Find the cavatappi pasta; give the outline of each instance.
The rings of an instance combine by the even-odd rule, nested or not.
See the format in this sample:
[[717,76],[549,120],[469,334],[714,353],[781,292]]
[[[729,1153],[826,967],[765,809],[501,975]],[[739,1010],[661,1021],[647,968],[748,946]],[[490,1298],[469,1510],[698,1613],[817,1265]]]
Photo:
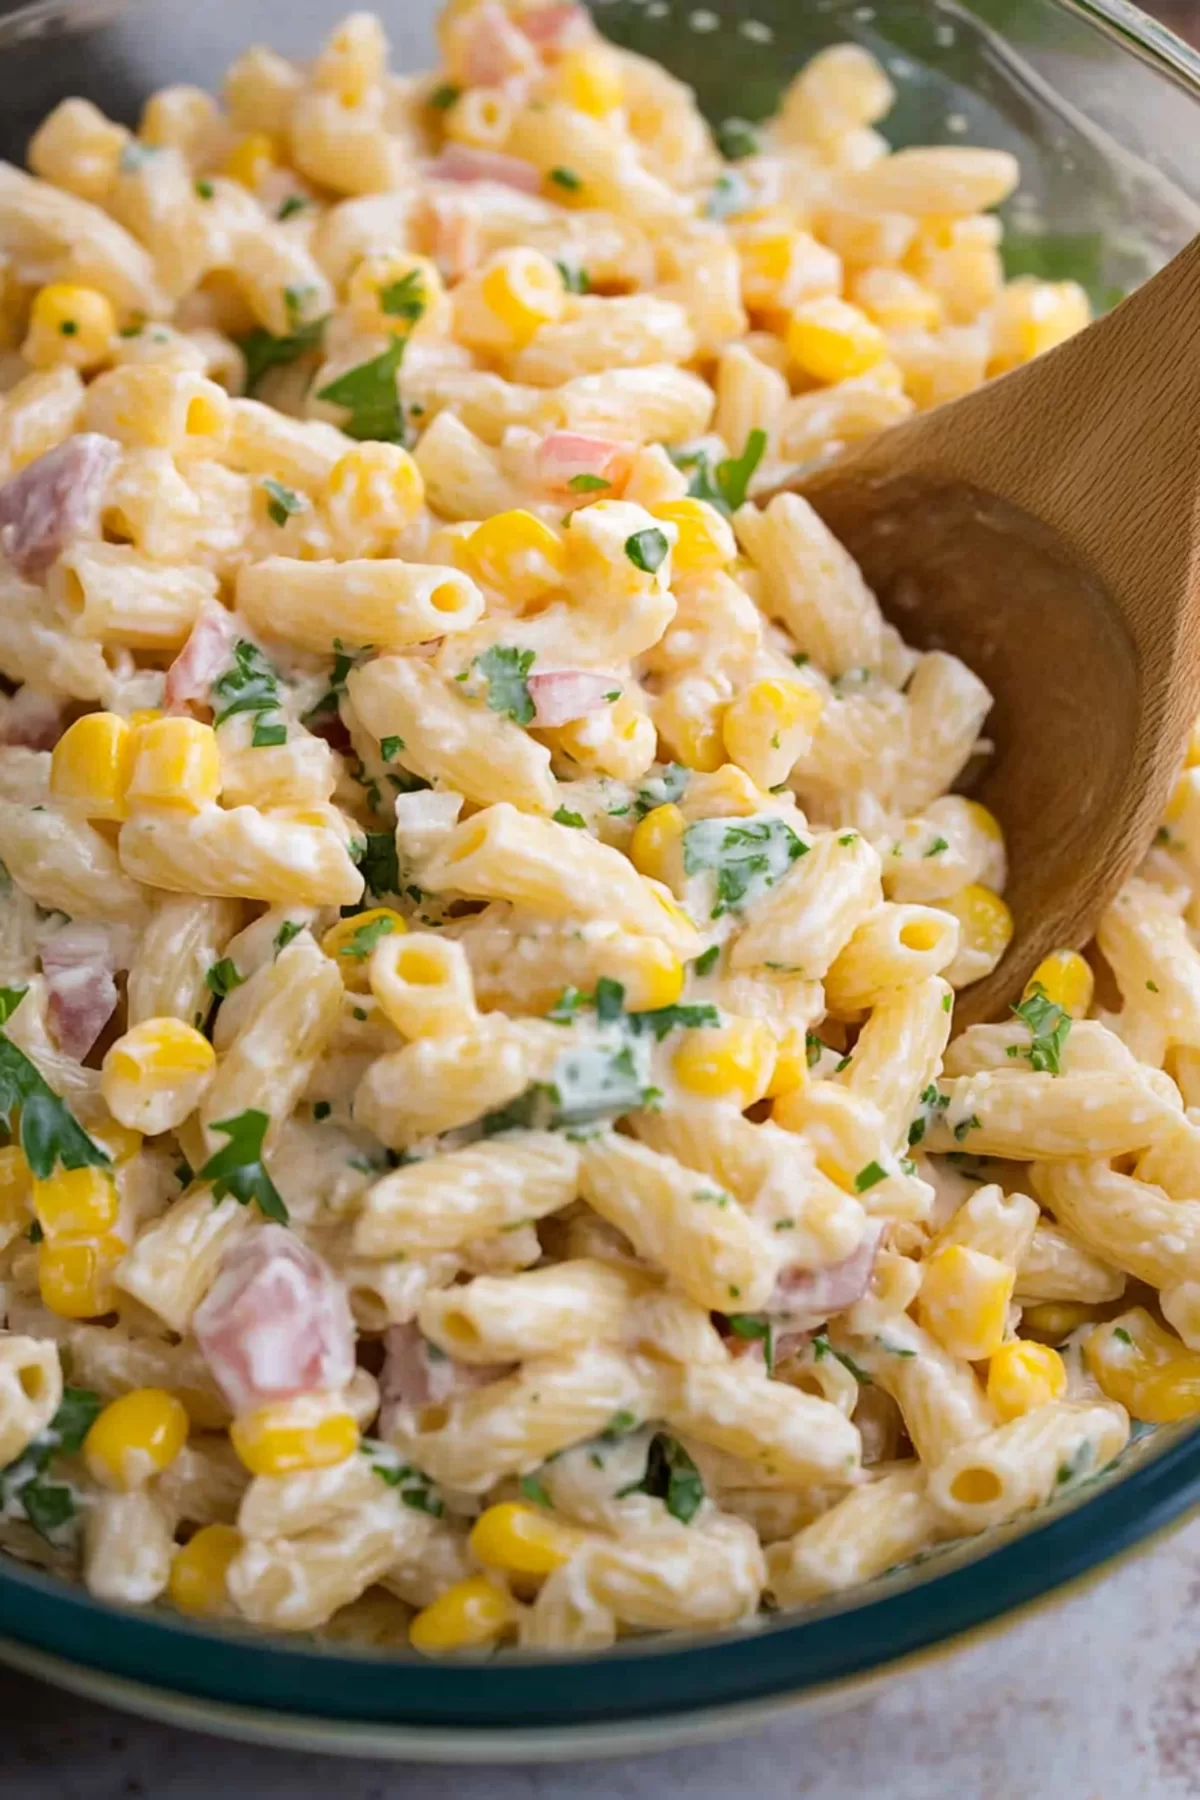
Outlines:
[[98,1597],[423,1652],[598,1648],[631,1631],[718,1626],[816,1599],[1036,1506],[1117,1455],[1130,1427],[1200,1411],[1200,767],[1186,770],[1157,847],[1101,924],[1107,1011],[1079,954],[1051,957],[1013,1018],[951,1038],[954,991],[996,966],[1011,934],[998,823],[953,786],[981,743],[990,696],[956,658],[905,646],[847,554],[798,496],[754,502],[784,475],[1029,358],[1086,322],[1080,288],[1002,276],[996,208],[1019,174],[1009,154],[972,148],[888,149],[889,78],[859,47],[827,49],[797,75],[768,125],[709,127],[666,71],[604,43],[580,6],[454,2],[442,20],[439,72],[393,77],[379,21],[353,14],[306,66],[251,48],[215,100],[184,86],[152,96],[135,133],[71,99],[35,133],[28,173],[0,168],[0,842],[0,1318],[0,1539],[12,1554],[79,1574]]

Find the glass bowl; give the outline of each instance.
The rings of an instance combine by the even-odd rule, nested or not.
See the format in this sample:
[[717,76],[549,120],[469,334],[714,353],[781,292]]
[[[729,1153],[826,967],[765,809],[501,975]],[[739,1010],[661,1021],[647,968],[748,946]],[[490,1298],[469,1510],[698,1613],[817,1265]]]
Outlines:
[[[751,1627],[718,1635],[632,1640],[605,1654],[554,1659],[513,1652],[489,1663],[429,1663],[407,1653],[374,1654],[190,1623],[168,1612],[122,1612],[35,1570],[0,1558],[0,1658],[109,1701],[199,1727],[328,1751],[486,1762],[648,1749],[725,1733],[798,1703],[843,1703],[902,1666],[1052,1595],[1184,1519],[1200,1499],[1200,1432],[1175,1427],[1139,1434],[1116,1465],[1005,1530],[941,1550],[800,1615],[761,1616]],[[884,126],[893,143],[965,142],[1007,147],[1020,157],[1024,181],[1006,216],[1008,272],[1081,279],[1100,308],[1112,303],[1200,229],[1194,146],[1200,126],[1200,57],[1122,0],[890,0],[878,7],[846,0],[711,0],[617,0],[600,8],[600,24],[616,41],[655,57],[695,86],[711,118],[765,116],[793,71],[822,45],[853,38],[879,55],[898,82],[900,101]],[[337,10],[315,0],[247,0],[226,10],[175,0],[133,6],[114,0],[39,0],[13,9],[0,0],[0,154],[19,160],[35,123],[63,96],[78,92],[131,123],[148,91],[174,81],[212,85],[245,43],[261,40],[302,56],[314,48]],[[386,17],[397,68],[422,68],[433,60],[432,3],[409,0]]]

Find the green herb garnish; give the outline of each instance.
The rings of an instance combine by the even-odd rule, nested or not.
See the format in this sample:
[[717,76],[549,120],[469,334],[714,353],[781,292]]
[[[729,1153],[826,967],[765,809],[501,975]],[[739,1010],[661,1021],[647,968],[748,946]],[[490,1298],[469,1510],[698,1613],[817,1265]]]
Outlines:
[[236,1117],[213,1123],[212,1129],[230,1139],[225,1147],[210,1157],[199,1172],[199,1179],[213,1182],[216,1200],[231,1194],[243,1206],[255,1201],[264,1217],[286,1225],[289,1219],[288,1210],[265,1167],[262,1157],[263,1141],[270,1122],[269,1114],[257,1109],[249,1109]]

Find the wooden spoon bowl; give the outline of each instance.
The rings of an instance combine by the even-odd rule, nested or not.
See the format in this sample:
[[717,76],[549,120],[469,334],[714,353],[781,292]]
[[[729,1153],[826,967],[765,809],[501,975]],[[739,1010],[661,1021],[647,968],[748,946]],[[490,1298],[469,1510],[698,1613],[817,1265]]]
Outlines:
[[889,616],[911,643],[953,651],[987,683],[996,700],[986,728],[997,749],[974,792],[996,813],[1006,834],[1015,932],[1010,948],[993,974],[964,992],[956,1009],[956,1027],[1003,1014],[1048,950],[1087,942],[1099,914],[1150,847],[1200,704],[1200,237],[1129,300],[1060,348],[950,405],[914,418],[795,484],[857,560]]

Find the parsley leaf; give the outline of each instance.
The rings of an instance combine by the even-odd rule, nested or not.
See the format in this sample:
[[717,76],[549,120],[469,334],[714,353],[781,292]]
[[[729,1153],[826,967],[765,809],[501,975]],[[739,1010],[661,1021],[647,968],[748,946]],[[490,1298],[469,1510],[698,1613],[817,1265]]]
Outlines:
[[622,1437],[637,1429],[639,1422],[636,1415],[627,1409],[620,1409],[612,1415],[608,1424],[599,1435],[601,1441],[607,1443],[615,1443]]
[[737,161],[755,154],[759,151],[760,145],[758,132],[750,122],[739,117],[729,117],[716,126],[715,135],[718,147],[723,158],[728,161]]
[[346,435],[360,441],[382,441],[402,444],[404,439],[402,412],[397,388],[396,375],[403,358],[406,340],[397,336],[388,348],[378,356],[347,371],[318,391],[317,397],[347,408],[350,416],[341,426]]
[[285,197],[277,210],[276,217],[278,221],[283,222],[305,210],[310,203],[307,197],[299,194],[292,194]]
[[233,666],[213,684],[212,693],[217,704],[213,723],[218,726],[236,714],[246,712],[254,714],[252,747],[267,747],[287,742],[287,728],[283,720],[269,721],[265,715],[277,711],[282,705],[276,671],[258,646],[247,640],[239,640],[235,646]]
[[887,1179],[887,1173],[877,1161],[872,1161],[859,1171],[854,1180],[855,1191],[860,1194],[864,1193],[874,1186]]
[[711,868],[716,874],[716,902],[710,915],[714,920],[758,897],[767,888],[772,887],[809,848],[783,820],[775,816],[762,816],[731,823],[724,819],[703,819],[690,824],[684,834],[684,870],[689,875]]
[[212,200],[215,192],[212,182],[205,179],[199,179],[194,182],[194,191],[198,197],[206,201]]
[[583,815],[569,810],[564,805],[560,805],[552,816],[554,821],[568,827],[577,828],[586,828],[586,821]]
[[267,1113],[257,1109],[249,1109],[236,1117],[213,1123],[213,1129],[229,1139],[227,1145],[210,1157],[199,1171],[199,1179],[213,1182],[214,1197],[218,1200],[230,1194],[244,1206],[256,1201],[264,1217],[286,1225],[289,1219],[288,1211],[262,1160],[263,1141],[270,1121]]
[[762,429],[756,429],[749,432],[741,457],[724,459],[718,463],[715,472],[717,484],[726,506],[731,512],[736,511],[746,500],[749,484],[765,452],[768,437]]
[[571,477],[567,485],[570,491],[577,493],[584,493],[609,489],[612,484],[604,478],[594,474],[584,472]]
[[284,291],[291,330],[286,336],[276,336],[263,328],[256,328],[238,342],[246,361],[245,393],[252,396],[265,374],[274,367],[288,365],[321,346],[326,322],[325,317],[302,323],[302,296],[293,288]]
[[714,967],[720,955],[720,948],[719,944],[714,944],[693,960],[693,967],[696,974],[701,977],[708,975]]
[[367,890],[378,899],[398,895],[400,891],[399,861],[395,837],[393,832],[369,833],[365,834],[365,845],[355,859],[363,875]]
[[[89,1166],[109,1168],[111,1159],[82,1129],[64,1101],[50,1088],[32,1061],[0,1030],[0,1118],[12,1133],[14,1114],[19,1111],[19,1143],[34,1177],[48,1180],[58,1162],[67,1171]],[[20,1004],[27,990],[2,987],[0,991],[0,1026],[7,1022]]]
[[549,171],[548,178],[551,183],[560,187],[569,192],[577,192],[582,188],[583,184],[581,177],[574,171],[564,166],[556,166]]
[[65,1386],[62,1400],[47,1429],[47,1434],[53,1437],[56,1449],[64,1454],[74,1454],[80,1450],[91,1426],[104,1404],[98,1395],[90,1390]]
[[261,484],[269,496],[267,508],[268,517],[278,526],[284,526],[288,518],[306,510],[307,504],[304,498],[272,477],[265,477]]
[[535,1475],[523,1475],[519,1481],[519,1490],[523,1497],[548,1510],[553,1510],[553,1503],[541,1481]]
[[1041,983],[1036,983],[1026,999],[1011,1010],[1029,1029],[1031,1036],[1029,1048],[1018,1053],[1026,1057],[1035,1072],[1061,1073],[1061,1057],[1071,1030],[1072,1019],[1062,1007],[1051,1001]]
[[940,854],[949,848],[948,841],[941,835],[935,837],[929,846],[923,853],[923,858],[928,859]]
[[679,1442],[672,1436],[659,1431],[650,1441],[645,1472],[640,1481],[618,1491],[617,1498],[640,1491],[663,1500],[669,1513],[683,1524],[691,1523],[706,1497],[703,1480],[695,1464]]
[[399,736],[392,735],[383,737],[380,741],[380,751],[384,761],[391,762],[406,747],[404,739]]
[[276,956],[303,931],[304,926],[296,921],[286,919],[273,939],[273,946]]
[[520,725],[527,726],[534,721],[535,707],[526,679],[534,664],[535,651],[514,646],[494,645],[491,649],[474,659],[474,664],[487,683],[487,704],[490,710],[505,715]]
[[209,968],[205,977],[205,983],[209,990],[218,998],[223,999],[246,980],[230,957],[221,959]]
[[697,1028],[720,1025],[720,1014],[716,1007],[708,1003],[687,1004],[677,1004],[657,1009],[630,1013],[625,1016],[625,1023],[635,1036],[652,1034],[657,1042],[661,1043],[671,1030]]
[[635,814],[638,820],[660,805],[675,803],[682,797],[690,781],[691,771],[684,765],[672,762],[663,766],[661,774],[647,779],[636,793],[633,805]]
[[546,1015],[550,1022],[566,1025],[572,1023],[582,1008],[590,1004],[589,998],[577,988],[568,985],[561,994],[558,1000]]
[[839,1350],[831,1344],[824,1332],[814,1335],[811,1342],[815,1360],[821,1360],[830,1356],[842,1364],[862,1386],[872,1386],[871,1376],[847,1354]]
[[19,1457],[0,1471],[0,1512],[18,1505],[33,1528],[50,1542],[62,1542],[62,1528],[75,1518],[75,1491],[66,1484],[43,1481],[42,1477],[55,1455],[77,1453],[104,1403],[93,1391],[66,1386],[60,1406],[48,1426],[31,1441]]
[[727,1315],[728,1325],[734,1334],[746,1340],[763,1341],[765,1364],[768,1374],[773,1374],[775,1361],[774,1322],[769,1317],[750,1314]]
[[556,259],[556,266],[563,282],[564,289],[568,292],[584,295],[590,292],[590,280],[586,269],[581,266],[573,266],[562,260]]
[[364,961],[372,952],[382,937],[392,934],[396,927],[396,921],[389,916],[383,915],[375,918],[358,927],[346,943],[338,949],[338,956],[357,961]]
[[667,557],[670,547],[667,537],[661,530],[652,527],[633,534],[625,542],[624,547],[627,557],[636,568],[649,574],[655,573]]
[[378,302],[381,310],[386,316],[402,318],[414,323],[422,317],[427,307],[422,272],[417,267],[397,280],[382,287],[378,294]]
[[714,220],[720,220],[745,210],[749,196],[749,191],[743,179],[735,174],[727,172],[718,176],[706,200],[703,210],[703,217]]
[[445,82],[436,87],[428,96],[428,105],[438,111],[446,111],[454,105],[462,91],[460,87],[450,82]]

